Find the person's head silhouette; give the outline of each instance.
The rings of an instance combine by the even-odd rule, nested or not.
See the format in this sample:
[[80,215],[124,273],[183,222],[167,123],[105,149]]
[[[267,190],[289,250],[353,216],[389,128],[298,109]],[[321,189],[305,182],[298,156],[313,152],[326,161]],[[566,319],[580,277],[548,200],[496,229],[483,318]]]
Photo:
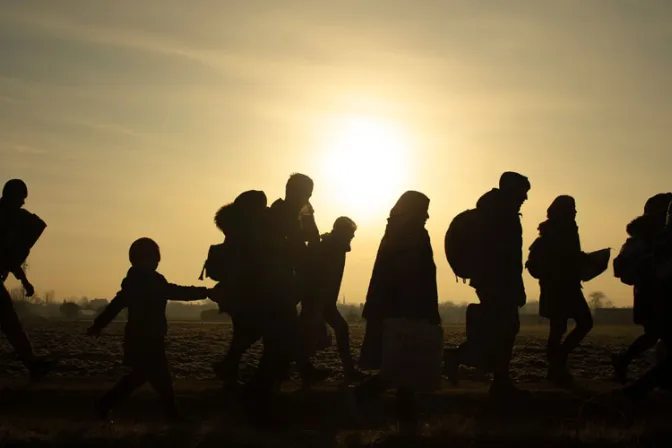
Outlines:
[[510,203],[519,210],[528,198],[528,193],[531,188],[531,185],[527,177],[515,172],[506,172],[501,175],[499,182],[499,189],[505,196]]
[[577,213],[575,201],[573,197],[566,195],[561,195],[556,198],[549,207],[547,211],[547,218],[551,220],[563,220],[574,219]]
[[5,204],[13,208],[20,209],[24,205],[28,195],[27,185],[21,179],[13,179],[6,182],[2,191],[2,199]]
[[298,173],[293,173],[287,181],[286,188],[285,201],[293,208],[294,208],[298,211],[308,204],[313,192],[314,184],[313,180],[306,175]]
[[143,237],[133,242],[129,250],[129,260],[132,266],[139,269],[155,271],[157,269],[161,259],[160,249],[157,243],[153,240],[147,237]]
[[342,216],[335,220],[331,234],[338,239],[343,242],[349,244],[354,238],[357,227],[356,223],[351,219],[347,217]]

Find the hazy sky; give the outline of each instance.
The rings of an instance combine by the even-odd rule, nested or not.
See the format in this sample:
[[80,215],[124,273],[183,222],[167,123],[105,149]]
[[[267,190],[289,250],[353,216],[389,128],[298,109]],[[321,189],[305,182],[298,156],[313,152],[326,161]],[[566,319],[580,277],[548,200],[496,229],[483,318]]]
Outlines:
[[[433,240],[442,300],[475,300],[471,287],[456,283],[443,254],[443,235],[453,215],[467,208],[496,183],[501,171],[516,170],[528,175],[533,186],[524,209],[525,254],[552,199],[560,193],[576,196],[584,249],[619,248],[625,238],[624,226],[642,211],[645,200],[655,192],[672,190],[672,25],[671,1],[508,1],[386,0],[220,1],[146,0],[0,1],[0,182],[19,176],[30,186],[27,208],[43,217],[50,225],[31,255],[30,276],[39,292],[54,289],[58,296],[112,297],[127,269],[127,247],[138,236],[152,236],[163,247],[162,273],[175,282],[195,285],[209,245],[222,240],[211,219],[217,208],[245,189],[263,189],[272,201],[283,194],[285,181],[292,171],[306,172],[317,181],[313,201],[320,230],[327,231],[336,216],[348,214],[361,225],[345,273],[343,292],[351,303],[364,299],[375,253],[390,207],[405,188],[421,190],[431,197],[429,229]],[[611,270],[585,286],[585,291],[603,290],[619,305],[630,303],[630,290],[612,278]],[[530,300],[538,297],[537,283],[525,276]]]

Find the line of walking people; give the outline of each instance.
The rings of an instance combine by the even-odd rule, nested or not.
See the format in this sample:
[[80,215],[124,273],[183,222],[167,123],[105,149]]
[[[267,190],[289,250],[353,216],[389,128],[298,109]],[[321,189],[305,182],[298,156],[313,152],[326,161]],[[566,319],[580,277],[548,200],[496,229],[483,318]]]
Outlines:
[[[348,325],[336,308],[346,257],[358,226],[348,217],[338,218],[330,232],[320,236],[310,201],[314,186],[309,176],[294,173],[287,182],[285,196],[268,207],[265,193],[247,190],[215,214],[215,223],[225,236],[224,243],[211,246],[201,277],[216,280],[215,288],[177,286],[168,282],[157,270],[161,258],[159,245],[148,237],[134,241],[129,250],[130,268],[116,296],[88,330],[89,335],[97,337],[122,309],[129,309],[124,338],[124,361],[131,369],[95,406],[102,419],[123,399],[147,381],[157,391],[168,415],[178,417],[164,344],[167,326],[165,311],[167,300],[212,300],[233,319],[233,338],[225,358],[213,365],[217,376],[229,384],[238,384],[238,368],[243,355],[255,341],[263,341],[263,355],[253,377],[242,386],[242,401],[255,421],[272,421],[274,399],[294,362],[306,387],[326,378],[331,372],[315,368],[310,361],[315,352],[329,344],[327,325],[333,327],[347,382],[358,383],[347,396],[353,414],[391,386],[382,375],[363,375],[351,356]],[[469,281],[481,302],[467,310],[467,340],[455,349],[446,348],[442,366],[447,377],[457,383],[460,365],[475,365],[493,373],[491,399],[502,402],[524,399],[530,394],[516,387],[509,374],[515,340],[520,328],[519,308],[526,304],[520,212],[532,185],[521,173],[505,172],[498,185],[479,199],[475,208],[456,216],[446,234],[445,253],[455,275]],[[387,320],[400,318],[440,327],[434,253],[425,225],[428,219],[430,199],[420,192],[408,191],[392,207],[375,261],[363,311],[367,326],[358,366],[365,370],[380,370],[384,362]],[[572,380],[567,358],[592,328],[592,318],[581,288],[587,258],[580,245],[574,198],[560,195],[548,208],[548,219],[539,226],[540,235],[531,248],[526,267],[541,283],[540,314],[552,321],[548,342],[549,379],[560,382]],[[630,237],[614,262],[614,274],[635,289],[635,322],[645,326],[645,334],[626,352],[613,358],[616,375],[625,382],[628,362],[660,339],[666,342],[670,338],[665,330],[672,275],[672,229],[667,218],[672,195],[668,192],[648,200],[644,215],[627,226]],[[27,225],[29,213],[22,209],[28,188],[18,179],[6,183],[0,203],[0,221],[3,281],[11,271],[32,294],[32,287],[20,267],[45,226]],[[0,290],[2,329],[36,380],[56,366],[54,359],[35,357],[15,312],[6,288]],[[671,369],[668,357],[622,392],[631,399],[645,396],[653,388],[665,385]],[[397,386],[398,414],[401,422],[416,425],[415,387]],[[577,325],[566,337],[568,319],[574,319]]]

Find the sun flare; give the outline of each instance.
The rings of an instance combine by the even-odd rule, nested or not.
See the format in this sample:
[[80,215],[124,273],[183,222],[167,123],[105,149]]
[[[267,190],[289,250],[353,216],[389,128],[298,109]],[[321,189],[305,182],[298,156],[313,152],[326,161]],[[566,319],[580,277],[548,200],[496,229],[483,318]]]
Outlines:
[[350,116],[339,122],[333,128],[324,152],[323,169],[325,185],[334,204],[346,213],[353,214],[353,218],[360,219],[380,218],[383,211],[389,210],[400,193],[405,183],[408,169],[408,140],[402,129],[394,124],[368,116]]

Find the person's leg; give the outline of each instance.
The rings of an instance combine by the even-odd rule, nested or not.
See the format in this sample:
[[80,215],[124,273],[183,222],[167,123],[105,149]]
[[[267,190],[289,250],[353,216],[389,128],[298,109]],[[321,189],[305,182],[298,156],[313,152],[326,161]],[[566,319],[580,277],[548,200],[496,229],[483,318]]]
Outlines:
[[26,334],[15,310],[9,293],[3,285],[0,286],[0,326],[8,341],[17,353],[24,365],[30,370],[35,359],[31,344]]
[[550,322],[549,334],[547,344],[547,358],[550,360],[556,357],[560,350],[563,337],[567,331],[568,326],[567,319],[563,318],[552,318]]
[[336,304],[334,304],[327,307],[324,314],[326,322],[334,331],[336,338],[339,355],[343,365],[344,374],[347,379],[358,374],[350,349],[350,343],[349,328],[348,324],[337,309]]
[[162,407],[167,416],[172,418],[180,416],[175,401],[172,378],[167,361],[164,354],[157,363],[147,367],[145,374],[147,380],[152,387],[158,394]]
[[96,405],[97,411],[101,418],[107,418],[109,412],[132,393],[139,388],[145,383],[146,379],[144,372],[134,368],[131,372],[121,378],[108,392],[103,395]]
[[572,316],[576,324],[574,329],[569,334],[562,343],[560,352],[562,356],[567,357],[572,351],[578,347],[592,329],[593,327],[593,320],[591,311],[588,306],[587,302],[583,299],[577,304]]
[[550,380],[557,380],[563,377],[564,368],[566,364],[564,358],[561,354],[562,348],[562,339],[567,331],[568,327],[567,319],[563,317],[555,317],[550,320],[550,324],[549,335],[547,345],[547,351],[548,369],[547,378]]
[[503,381],[508,382],[510,377],[509,373],[515,340],[519,330],[519,318],[517,308],[509,307],[488,307],[488,322],[492,323],[493,335],[489,345],[491,346],[493,373],[495,382]]
[[242,315],[233,319],[233,336],[226,355],[223,360],[214,365],[215,372],[219,378],[227,382],[234,383],[238,381],[238,373],[242,357],[247,350],[256,342],[261,339],[261,334],[254,322],[254,317],[249,315]]
[[626,367],[635,359],[647,351],[654,347],[660,338],[659,333],[650,328],[644,327],[644,333],[635,340],[621,356],[620,360]]
[[510,366],[516,337],[519,331],[520,325],[517,306],[495,306],[488,310],[488,319],[491,330],[488,352],[492,361],[493,382],[489,392],[491,398],[498,402],[507,403],[511,400],[528,397],[529,393],[515,387],[510,378]]

